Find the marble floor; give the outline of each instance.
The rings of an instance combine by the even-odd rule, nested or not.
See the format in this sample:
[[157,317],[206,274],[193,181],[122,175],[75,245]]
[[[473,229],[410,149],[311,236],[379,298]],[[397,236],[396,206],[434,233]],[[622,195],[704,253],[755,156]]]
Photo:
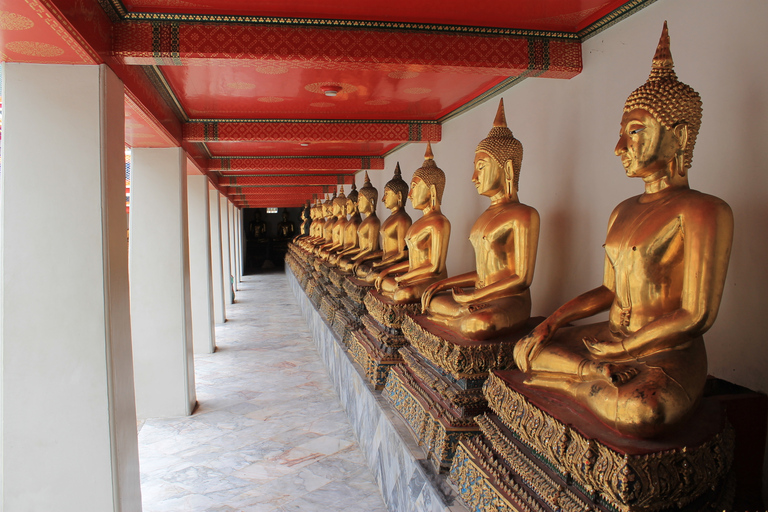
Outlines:
[[280,511],[384,512],[386,507],[331,384],[283,272],[244,276],[235,304],[227,306],[228,322],[216,327],[217,351],[213,354],[195,356],[195,365],[198,408],[191,417],[150,420],[140,423],[139,440],[142,490],[144,512],[240,511],[245,512]]

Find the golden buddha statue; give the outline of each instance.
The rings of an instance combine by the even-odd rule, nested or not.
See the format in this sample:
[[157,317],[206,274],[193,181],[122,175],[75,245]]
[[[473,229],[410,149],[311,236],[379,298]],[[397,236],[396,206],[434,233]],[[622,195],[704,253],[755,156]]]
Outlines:
[[529,288],[533,278],[539,232],[539,215],[535,209],[518,201],[518,183],[524,149],[507,126],[502,99],[490,134],[476,148],[472,180],[479,194],[489,197],[491,201],[489,208],[478,218],[471,230],[470,239],[476,254],[476,270],[436,282],[427,288],[421,298],[423,313],[427,313],[430,319],[447,326],[467,338],[477,340],[487,339],[522,327],[530,317],[531,303]]
[[357,230],[362,221],[361,215],[358,210],[358,200],[359,194],[353,181],[351,188],[353,188],[347,198],[345,208],[346,214],[350,216],[344,227],[343,243],[342,247],[330,256],[328,261],[333,266],[337,266],[341,258],[349,254],[358,250],[358,241]]
[[332,212],[333,216],[336,220],[332,228],[332,242],[325,247],[321,249],[319,256],[326,260],[334,252],[339,250],[343,247],[344,241],[345,226],[347,222],[346,210],[347,200],[342,186],[338,195],[332,200]]
[[[732,211],[721,199],[689,189],[688,171],[701,121],[701,99],[693,89],[677,80],[673,67],[666,22],[648,81],[632,93],[626,101],[615,152],[620,157],[627,175],[644,180],[644,193],[620,203],[610,216],[605,246],[604,284],[567,302],[515,346],[514,358],[530,385],[551,388],[574,398],[609,426],[626,435],[648,438],[659,436],[680,424],[694,409],[702,395],[707,373],[707,360],[702,335],[715,321],[723,291],[733,232]],[[594,315],[609,309],[609,322],[573,327],[562,327],[569,322]]]
[[318,228],[320,225],[317,211],[318,213],[319,200],[309,208],[309,216],[311,221],[309,224],[308,235],[297,240],[296,243],[302,248],[306,250],[317,240],[318,234]]
[[311,218],[310,211],[311,210],[309,201],[307,201],[305,206],[301,212],[301,220],[302,220],[299,234],[296,236],[303,238],[309,236],[310,232],[310,226],[313,219]]
[[325,249],[333,245],[333,229],[337,219],[334,213],[334,207],[333,203],[336,198],[336,191],[334,190],[333,196],[324,201],[322,205],[322,214],[325,219],[322,229],[322,239],[315,246],[313,251],[316,256],[320,250]]
[[366,218],[360,223],[357,229],[357,246],[355,250],[343,256],[339,264],[339,268],[346,272],[351,272],[356,264],[361,261],[366,261],[369,256],[378,252],[379,244],[379,233],[381,224],[376,214],[375,207],[378,197],[378,192],[376,188],[372,186],[366,170],[364,184],[359,192],[357,204],[357,209],[360,214],[365,214]]
[[402,179],[399,164],[397,162],[393,177],[385,186],[382,201],[390,211],[390,215],[380,226],[379,232],[381,250],[373,250],[366,254],[356,258],[354,269],[357,277],[373,285],[380,271],[384,268],[399,263],[408,259],[408,250],[405,240],[405,236],[412,224],[412,220],[405,210],[404,206],[409,192],[408,184]]
[[440,206],[445,185],[445,174],[439,169],[434,161],[431,145],[428,141],[423,165],[415,171],[408,196],[414,208],[423,212],[423,216],[410,226],[405,236],[405,241],[408,247],[408,260],[385,268],[377,277],[375,283],[377,291],[397,303],[418,301],[427,287],[436,281],[447,277],[446,263],[447,251],[450,235],[450,223],[440,210]]

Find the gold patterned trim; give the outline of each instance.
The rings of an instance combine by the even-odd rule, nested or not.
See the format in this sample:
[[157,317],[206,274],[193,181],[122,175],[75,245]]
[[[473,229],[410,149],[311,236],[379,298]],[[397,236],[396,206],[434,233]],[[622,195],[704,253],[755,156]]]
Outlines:
[[[457,486],[462,500],[469,505],[470,509],[477,512],[546,512],[543,508],[530,497],[526,499],[520,488],[513,480],[505,469],[493,461],[493,455],[487,450],[483,454],[482,446],[476,438],[460,442],[450,472],[450,480]],[[514,504],[507,496],[514,496],[519,494],[521,499]]]
[[382,300],[381,295],[371,290],[364,299],[364,303],[370,315],[381,324],[390,328],[399,329],[407,314],[415,314],[419,312],[421,306],[419,302],[413,303],[400,304]]
[[398,365],[391,369],[382,395],[390,401],[397,412],[406,420],[420,443],[424,445],[438,472],[447,470],[450,466],[460,440],[477,435],[479,430],[473,419],[458,418],[439,403],[431,399],[402,365]]
[[358,330],[351,333],[350,351],[354,360],[362,367],[368,380],[377,390],[381,390],[384,386],[391,367],[398,363],[398,359],[393,361],[385,357],[372,346],[363,330]]
[[574,482],[588,493],[595,493],[619,512],[654,511],[665,509],[671,502],[683,507],[708,491],[712,486],[721,484],[730,470],[733,457],[734,431],[727,422],[722,431],[700,446],[669,450],[641,455],[631,455],[613,450],[596,440],[587,438],[574,428],[564,424],[528,401],[525,396],[509,387],[504,380],[492,373],[485,385],[484,391],[490,407],[521,442],[544,459],[548,465],[565,479],[572,478]]
[[517,337],[505,338],[506,341],[482,342],[464,345],[456,344],[432,333],[419,324],[412,317],[406,317],[402,322],[402,329],[405,337],[422,355],[457,379],[470,379],[485,378],[490,370],[497,369],[506,369],[513,365],[512,355],[514,346],[517,341]]
[[405,345],[407,342],[404,337],[400,334],[388,332],[379,324],[374,319],[370,314],[363,316],[362,319],[362,326],[367,330],[371,337],[375,339],[379,344],[380,348],[384,350],[385,352],[397,355],[397,349]]
[[451,404],[457,411],[459,415],[464,416],[466,408],[475,411],[487,408],[487,403],[480,387],[467,389],[463,389],[431,369],[417,356],[413,347],[407,347],[400,348],[399,352],[410,372],[427,387]]
[[355,282],[352,277],[348,277],[343,284],[343,287],[348,296],[353,300],[364,306],[364,300],[368,292],[373,289],[373,285],[366,283],[362,285]]

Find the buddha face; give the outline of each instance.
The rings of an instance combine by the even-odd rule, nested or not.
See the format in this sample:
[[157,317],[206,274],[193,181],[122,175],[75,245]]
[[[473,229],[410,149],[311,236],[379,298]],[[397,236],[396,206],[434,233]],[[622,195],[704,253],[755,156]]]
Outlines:
[[385,188],[383,196],[382,201],[387,209],[391,210],[401,205],[401,201],[397,193],[393,192],[390,188]]
[[333,216],[339,217],[340,216],[344,215],[344,206],[335,202],[334,202],[332,211]]
[[674,158],[680,146],[678,138],[673,131],[668,130],[648,112],[643,109],[635,109],[622,115],[620,137],[615,149],[615,154],[621,158],[627,177],[639,177],[648,182],[656,181],[665,178],[669,178],[670,161]]
[[412,181],[408,197],[411,199],[412,204],[415,209],[422,210],[426,208],[430,205],[431,193],[430,189],[424,181],[421,178],[417,177]]
[[354,215],[357,211],[357,204],[355,201],[351,200],[348,199],[346,205],[346,210],[347,214],[352,215]]
[[479,194],[491,197],[503,190],[503,186],[504,178],[501,166],[487,153],[483,151],[476,152],[474,167],[474,172],[472,176],[472,180]]
[[358,197],[358,201],[357,206],[360,212],[364,214],[368,214],[372,211],[371,204],[367,197],[361,193]]

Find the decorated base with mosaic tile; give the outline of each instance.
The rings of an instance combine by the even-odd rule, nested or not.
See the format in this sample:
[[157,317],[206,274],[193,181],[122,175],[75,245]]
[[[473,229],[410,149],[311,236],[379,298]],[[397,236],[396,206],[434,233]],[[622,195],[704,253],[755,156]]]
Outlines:
[[363,308],[365,308],[364,301],[368,292],[374,289],[373,285],[350,275],[345,280],[343,284],[344,290],[348,297],[359,304]]
[[518,506],[508,510],[538,510],[550,512],[583,510],[632,512],[724,510],[733,498],[733,484],[730,473],[733,456],[734,434],[718,401],[706,399],[685,426],[662,440],[642,440],[619,435],[602,424],[577,404],[563,395],[525,386],[523,373],[516,371],[492,372],[485,385],[484,392],[493,413],[477,418],[484,436],[460,444],[451,471],[451,479],[459,488],[463,499],[474,508],[485,511],[486,501],[506,500]]
[[288,268],[286,273],[328,372],[335,389],[343,405],[390,512],[467,512],[444,477],[432,474],[426,468],[426,458],[401,419],[352,363],[338,339],[313,306]]
[[362,328],[352,332],[352,338],[350,348],[351,353],[355,361],[363,368],[368,379],[377,390],[384,387],[390,368],[403,361],[398,351],[406,342],[404,337],[400,334],[398,329],[387,328],[375,321],[371,315],[365,315],[362,319]]
[[368,312],[373,318],[383,326],[393,329],[400,329],[403,322],[408,314],[416,314],[420,312],[421,306],[420,302],[404,303],[398,303],[381,294],[375,290],[371,290],[365,297],[364,302]]
[[403,335],[423,356],[456,379],[468,379],[485,378],[490,370],[514,367],[513,350],[518,340],[529,332],[545,319],[541,317],[530,318],[524,326],[514,332],[486,340],[472,340],[463,337],[443,325],[431,320],[425,315],[412,315],[404,318],[402,322]]
[[440,397],[424,388],[404,364],[399,364],[390,370],[383,393],[385,397],[410,426],[415,436],[424,447],[436,472],[444,472],[449,468],[460,440],[476,435],[479,431],[472,417],[458,417],[445,405]]
[[[487,410],[487,403],[482,392],[482,386],[490,369],[505,368],[512,364],[512,349],[522,335],[527,333],[540,322],[540,318],[532,319],[522,328],[508,335],[489,340],[478,341],[465,338],[422,315],[409,315],[402,321],[403,334],[412,344],[399,350],[405,364],[392,371],[384,392],[413,429],[419,441],[425,444],[438,470],[445,471],[450,467],[458,441],[480,433],[473,418]],[[402,399],[407,395],[411,397],[406,400]]]

